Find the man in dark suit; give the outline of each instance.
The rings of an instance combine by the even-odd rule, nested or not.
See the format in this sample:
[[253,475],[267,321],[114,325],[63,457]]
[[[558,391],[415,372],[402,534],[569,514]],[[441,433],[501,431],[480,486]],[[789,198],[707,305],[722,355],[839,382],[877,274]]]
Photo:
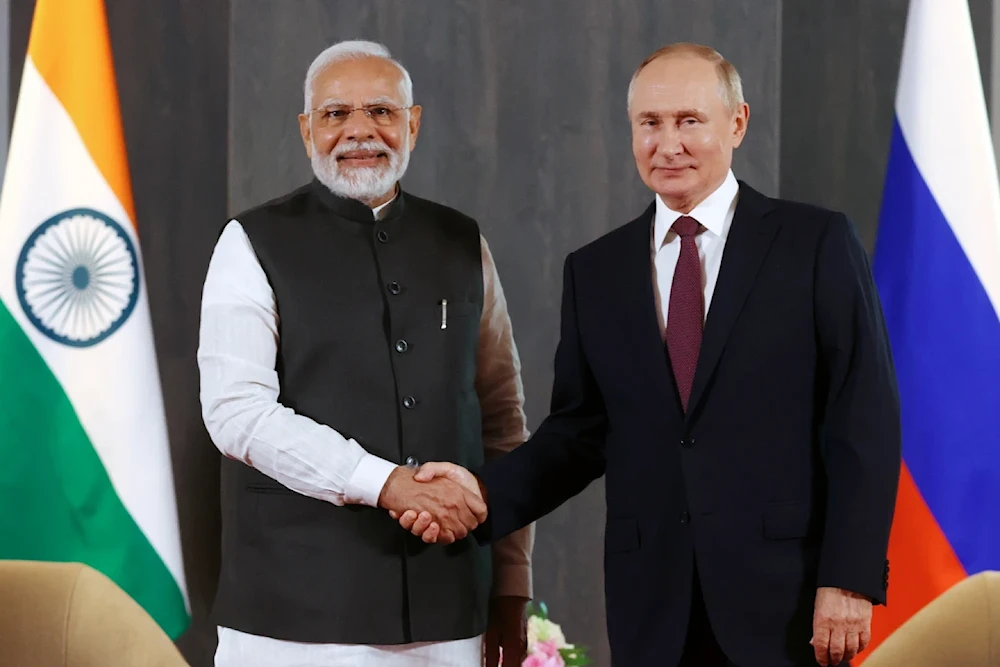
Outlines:
[[[633,148],[640,176],[657,197],[640,217],[568,256],[565,263],[561,337],[556,355],[551,412],[528,443],[472,474],[452,464],[426,464],[417,478],[449,477],[483,493],[490,515],[474,536],[489,543],[547,514],[602,475],[606,478],[607,515],[605,559],[607,619],[614,664],[621,667],[838,664],[855,656],[869,641],[872,604],[884,604],[888,582],[887,548],[900,466],[900,419],[894,371],[880,306],[864,250],[850,222],[841,213],[766,197],[733,177],[730,162],[746,131],[749,115],[736,70],[713,49],[682,43],[661,49],[639,67],[628,90]],[[434,542],[440,518],[408,511],[398,518],[404,527]]]

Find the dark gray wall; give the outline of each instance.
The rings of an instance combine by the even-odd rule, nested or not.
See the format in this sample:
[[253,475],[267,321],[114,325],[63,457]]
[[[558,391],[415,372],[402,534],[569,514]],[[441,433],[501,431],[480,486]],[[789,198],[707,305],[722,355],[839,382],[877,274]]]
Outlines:
[[[233,212],[291,189],[311,176],[294,117],[302,108],[302,78],[316,53],[337,40],[360,37],[383,41],[411,72],[417,102],[425,106],[421,134],[404,185],[415,193],[454,206],[477,218],[495,254],[522,357],[530,427],[536,426],[547,410],[557,334],[562,262],[567,253],[639,214],[652,198],[639,180],[632,158],[624,98],[631,73],[648,53],[673,40],[695,40],[714,44],[740,64],[755,111],[752,130],[736,166],[741,175],[769,193],[777,191],[778,52],[779,4],[760,0],[679,2],[658,0],[618,3],[605,0],[470,2],[427,0],[348,2],[298,1],[294,13],[269,0],[233,0],[230,84],[230,202]],[[608,665],[603,608],[603,485],[598,483],[539,523],[535,563],[537,597],[546,600],[572,641],[593,644],[597,665]]]
[[[195,667],[211,666],[215,637],[206,618],[217,578],[219,553],[218,455],[202,426],[198,396],[196,353],[201,287],[214,241],[226,218],[226,191],[228,2],[222,0],[107,0],[107,10],[144,261],[173,458],[186,574],[195,618],[193,627],[178,644]],[[16,101],[34,6],[33,0],[11,0],[10,91],[11,108]]]
[[[338,39],[362,37],[384,41],[412,71],[417,99],[425,106],[424,126],[405,187],[476,215],[493,248],[508,297],[524,367],[528,417],[533,428],[546,413],[556,335],[562,261],[567,253],[636,215],[649,200],[632,161],[623,98],[631,71],[649,51],[673,40],[692,40],[713,44],[740,68],[752,111],[749,138],[737,154],[735,172],[762,191],[847,209],[870,243],[875,234],[907,0],[805,2],[773,0],[587,0],[490,2],[423,0],[107,0],[107,4],[171,439],[187,573],[196,620],[180,644],[194,667],[211,666],[216,636],[207,618],[218,570],[218,459],[200,421],[195,353],[201,284],[214,239],[226,216],[294,187],[310,176],[296,128],[304,72],[315,53]],[[538,597],[546,600],[572,640],[592,645],[596,667],[608,666],[602,592],[603,485],[597,484],[540,522],[535,562]],[[10,119],[16,98],[34,1],[10,0]],[[991,0],[970,0],[985,81],[990,79]]]
[[[876,235],[887,154],[893,121],[895,93],[909,0],[839,0],[815,2],[783,2],[782,20],[781,129],[780,191],[782,196],[844,210],[858,227],[870,251]],[[969,0],[986,100],[990,99],[992,48],[992,0]]]

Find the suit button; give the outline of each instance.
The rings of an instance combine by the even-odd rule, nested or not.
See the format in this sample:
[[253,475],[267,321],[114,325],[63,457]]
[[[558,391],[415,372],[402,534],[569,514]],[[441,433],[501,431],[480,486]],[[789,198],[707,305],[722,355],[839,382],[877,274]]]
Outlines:
[[679,444],[684,448],[690,448],[694,447],[695,443],[694,438],[690,438],[686,439],[682,439]]
[[395,350],[399,353],[405,353],[408,349],[408,345],[407,341],[401,339],[396,342],[395,346]]
[[690,516],[689,512],[685,511],[681,513],[680,518],[680,523],[685,524],[686,524],[690,522]]
[[398,295],[401,291],[401,287],[398,282],[394,281],[388,284],[388,291],[393,295]]
[[402,402],[404,408],[409,409],[414,408],[416,404],[416,400],[411,396],[406,396]]
[[384,230],[379,230],[376,235],[377,240],[382,243],[387,243],[388,239],[388,233]]
[[414,468],[419,466],[419,462],[414,456],[409,456],[406,460],[406,466],[409,467]]

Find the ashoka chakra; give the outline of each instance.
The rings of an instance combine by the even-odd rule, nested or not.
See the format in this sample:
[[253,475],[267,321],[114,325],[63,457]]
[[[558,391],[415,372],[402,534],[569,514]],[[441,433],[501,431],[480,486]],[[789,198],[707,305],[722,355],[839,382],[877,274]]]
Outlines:
[[102,213],[88,209],[74,209],[50,218],[33,232],[22,249],[16,269],[16,287],[23,311],[34,326],[51,339],[75,347],[84,347],[96,344],[111,335],[127,320],[135,306],[139,292],[139,276],[137,258],[133,243],[121,225]]

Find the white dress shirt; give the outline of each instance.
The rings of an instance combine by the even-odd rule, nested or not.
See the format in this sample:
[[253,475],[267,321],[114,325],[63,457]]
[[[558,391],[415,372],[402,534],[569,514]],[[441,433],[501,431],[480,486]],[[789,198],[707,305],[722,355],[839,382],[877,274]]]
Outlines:
[[[198,359],[201,377],[201,399],[204,422],[217,448],[226,456],[252,466],[296,492],[341,506],[354,503],[376,507],[382,488],[396,464],[368,453],[363,444],[339,434],[333,425],[320,424],[278,403],[279,377],[275,369],[279,317],[274,293],[240,222],[231,219],[218,240],[209,267],[203,292]],[[519,360],[502,287],[487,242],[481,237],[484,297],[477,362],[476,386],[481,406],[484,450],[490,458],[519,446],[528,438]],[[481,664],[482,637],[455,641],[383,647],[303,644],[249,635],[220,627],[216,665],[285,667],[293,665],[414,667],[420,665],[471,667]],[[532,597],[531,556],[535,529],[531,525],[494,545],[494,594]],[[372,210],[376,218],[384,205]]]
[[[700,223],[704,230],[695,237],[701,263],[706,318],[719,274],[725,245],[733,219],[738,198],[739,185],[731,169],[722,184],[687,215]],[[669,300],[673,277],[680,252],[680,238],[671,228],[674,222],[684,214],[670,209],[659,196],[655,196],[655,217],[651,237],[651,255],[654,289],[661,336],[665,340]]]

